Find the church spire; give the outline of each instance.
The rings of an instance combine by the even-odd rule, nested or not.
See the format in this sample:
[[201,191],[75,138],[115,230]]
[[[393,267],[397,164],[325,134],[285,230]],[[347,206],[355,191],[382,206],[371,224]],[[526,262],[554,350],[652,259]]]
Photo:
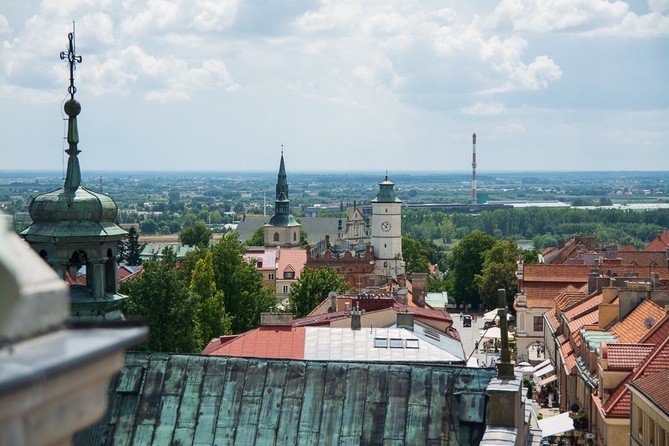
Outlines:
[[276,201],[288,202],[288,187],[287,178],[284,160],[283,151],[283,143],[281,149],[281,154],[280,165],[276,187]]
[[75,30],[73,21],[73,31],[68,34],[68,51],[59,53],[61,60],[67,59],[70,73],[70,83],[68,90],[70,97],[64,105],[64,110],[68,117],[68,131],[67,135],[68,147],[66,151],[69,157],[64,189],[72,192],[81,186],[81,174],[78,157],[79,151],[78,146],[79,139],[77,121],[77,116],[81,110],[81,104],[73,98],[77,90],[74,84],[74,73],[77,64],[82,62],[82,57],[75,52]]

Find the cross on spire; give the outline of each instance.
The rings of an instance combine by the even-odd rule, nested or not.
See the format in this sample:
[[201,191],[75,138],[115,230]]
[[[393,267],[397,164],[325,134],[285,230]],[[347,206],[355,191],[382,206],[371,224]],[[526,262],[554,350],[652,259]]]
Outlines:
[[68,92],[70,93],[71,99],[74,99],[74,95],[76,92],[76,88],[74,84],[74,72],[76,68],[76,64],[82,62],[82,58],[80,55],[76,55],[75,50],[75,23],[73,20],[73,31],[70,33],[68,33],[68,51],[66,52],[64,51],[60,53],[61,60],[65,60],[67,58],[68,63],[70,72],[70,84],[68,88]]
[[281,144],[281,154],[283,157],[284,148],[284,144]]

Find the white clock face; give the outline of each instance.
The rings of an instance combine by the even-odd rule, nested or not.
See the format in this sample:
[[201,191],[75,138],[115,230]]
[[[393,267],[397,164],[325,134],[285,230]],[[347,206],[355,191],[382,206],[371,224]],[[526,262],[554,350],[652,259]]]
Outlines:
[[390,222],[386,221],[384,221],[383,223],[382,221],[380,228],[381,226],[382,231],[386,232],[390,231],[391,227],[392,227]]

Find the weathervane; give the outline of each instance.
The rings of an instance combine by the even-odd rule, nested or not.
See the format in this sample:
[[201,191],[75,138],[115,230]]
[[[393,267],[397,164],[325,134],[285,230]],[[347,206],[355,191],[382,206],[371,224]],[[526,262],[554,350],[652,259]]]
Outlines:
[[68,33],[68,49],[67,53],[64,51],[60,53],[61,60],[65,60],[67,58],[68,63],[70,72],[70,86],[68,87],[68,91],[71,95],[71,99],[74,99],[74,95],[76,92],[76,88],[74,85],[74,71],[76,68],[75,63],[82,63],[82,57],[75,54],[75,23],[73,20],[73,31],[70,33]]

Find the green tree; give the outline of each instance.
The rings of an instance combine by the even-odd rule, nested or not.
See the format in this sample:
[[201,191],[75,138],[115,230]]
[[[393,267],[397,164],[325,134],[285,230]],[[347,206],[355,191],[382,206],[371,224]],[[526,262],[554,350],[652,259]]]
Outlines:
[[226,311],[233,317],[231,329],[233,333],[240,333],[259,326],[260,313],[267,311],[274,307],[276,302],[273,291],[264,286],[262,274],[255,266],[244,261],[242,256],[246,248],[239,242],[237,234],[232,232],[224,235],[220,241],[212,248],[214,275],[217,290],[223,291]]
[[348,289],[348,285],[344,278],[337,273],[334,269],[328,268],[320,268],[316,269],[306,268],[302,272],[300,278],[295,282],[291,288],[288,307],[288,311],[292,313],[297,317],[303,317],[307,315],[333,291],[339,293],[344,292]]
[[514,241],[511,240],[499,241],[486,252],[481,274],[476,275],[475,278],[482,303],[491,308],[497,307],[497,295],[498,289],[505,289],[506,293],[507,304],[511,303],[517,291],[517,282],[516,275],[518,258],[522,256],[521,252]]
[[212,231],[206,227],[204,223],[199,221],[191,226],[185,227],[181,232],[179,236],[180,241],[183,245],[194,246],[207,246],[212,235]]
[[486,252],[497,242],[493,237],[481,231],[474,231],[461,239],[454,247],[452,253],[452,266],[450,273],[453,277],[453,287],[452,291],[455,301],[459,304],[466,304],[474,306],[478,306],[480,302],[478,288],[475,282],[475,276],[481,273]]
[[265,227],[261,226],[254,232],[251,238],[246,241],[246,245],[249,246],[264,246],[264,228]]
[[445,217],[439,227],[443,243],[451,243],[452,239],[456,236],[456,229],[454,224],[451,219]]
[[231,319],[225,310],[225,304],[223,292],[216,289],[212,258],[212,252],[208,251],[203,258],[198,260],[193,270],[189,288],[197,302],[197,320],[200,331],[200,346],[206,346],[212,338],[227,334],[229,334],[231,326]]
[[427,250],[421,242],[420,240],[407,237],[402,237],[402,256],[405,262],[405,268],[407,273],[429,273],[429,263]]
[[154,234],[158,231],[158,226],[155,220],[151,219],[146,219],[148,220],[143,221],[140,225],[141,232],[147,234]]
[[127,265],[132,266],[136,266],[141,264],[142,260],[140,256],[141,252],[141,246],[139,242],[139,235],[134,225],[129,228],[127,237],[127,241],[125,253],[125,258]]
[[197,307],[191,294],[185,284],[176,273],[176,256],[173,250],[168,247],[163,252],[163,260],[150,260],[145,263],[143,273],[136,279],[122,283],[121,292],[129,296],[122,304],[122,309],[126,317],[137,317],[144,321],[149,327],[149,340],[137,347],[138,350],[147,351],[182,353],[196,353],[200,351],[200,336],[196,321],[196,315]]

